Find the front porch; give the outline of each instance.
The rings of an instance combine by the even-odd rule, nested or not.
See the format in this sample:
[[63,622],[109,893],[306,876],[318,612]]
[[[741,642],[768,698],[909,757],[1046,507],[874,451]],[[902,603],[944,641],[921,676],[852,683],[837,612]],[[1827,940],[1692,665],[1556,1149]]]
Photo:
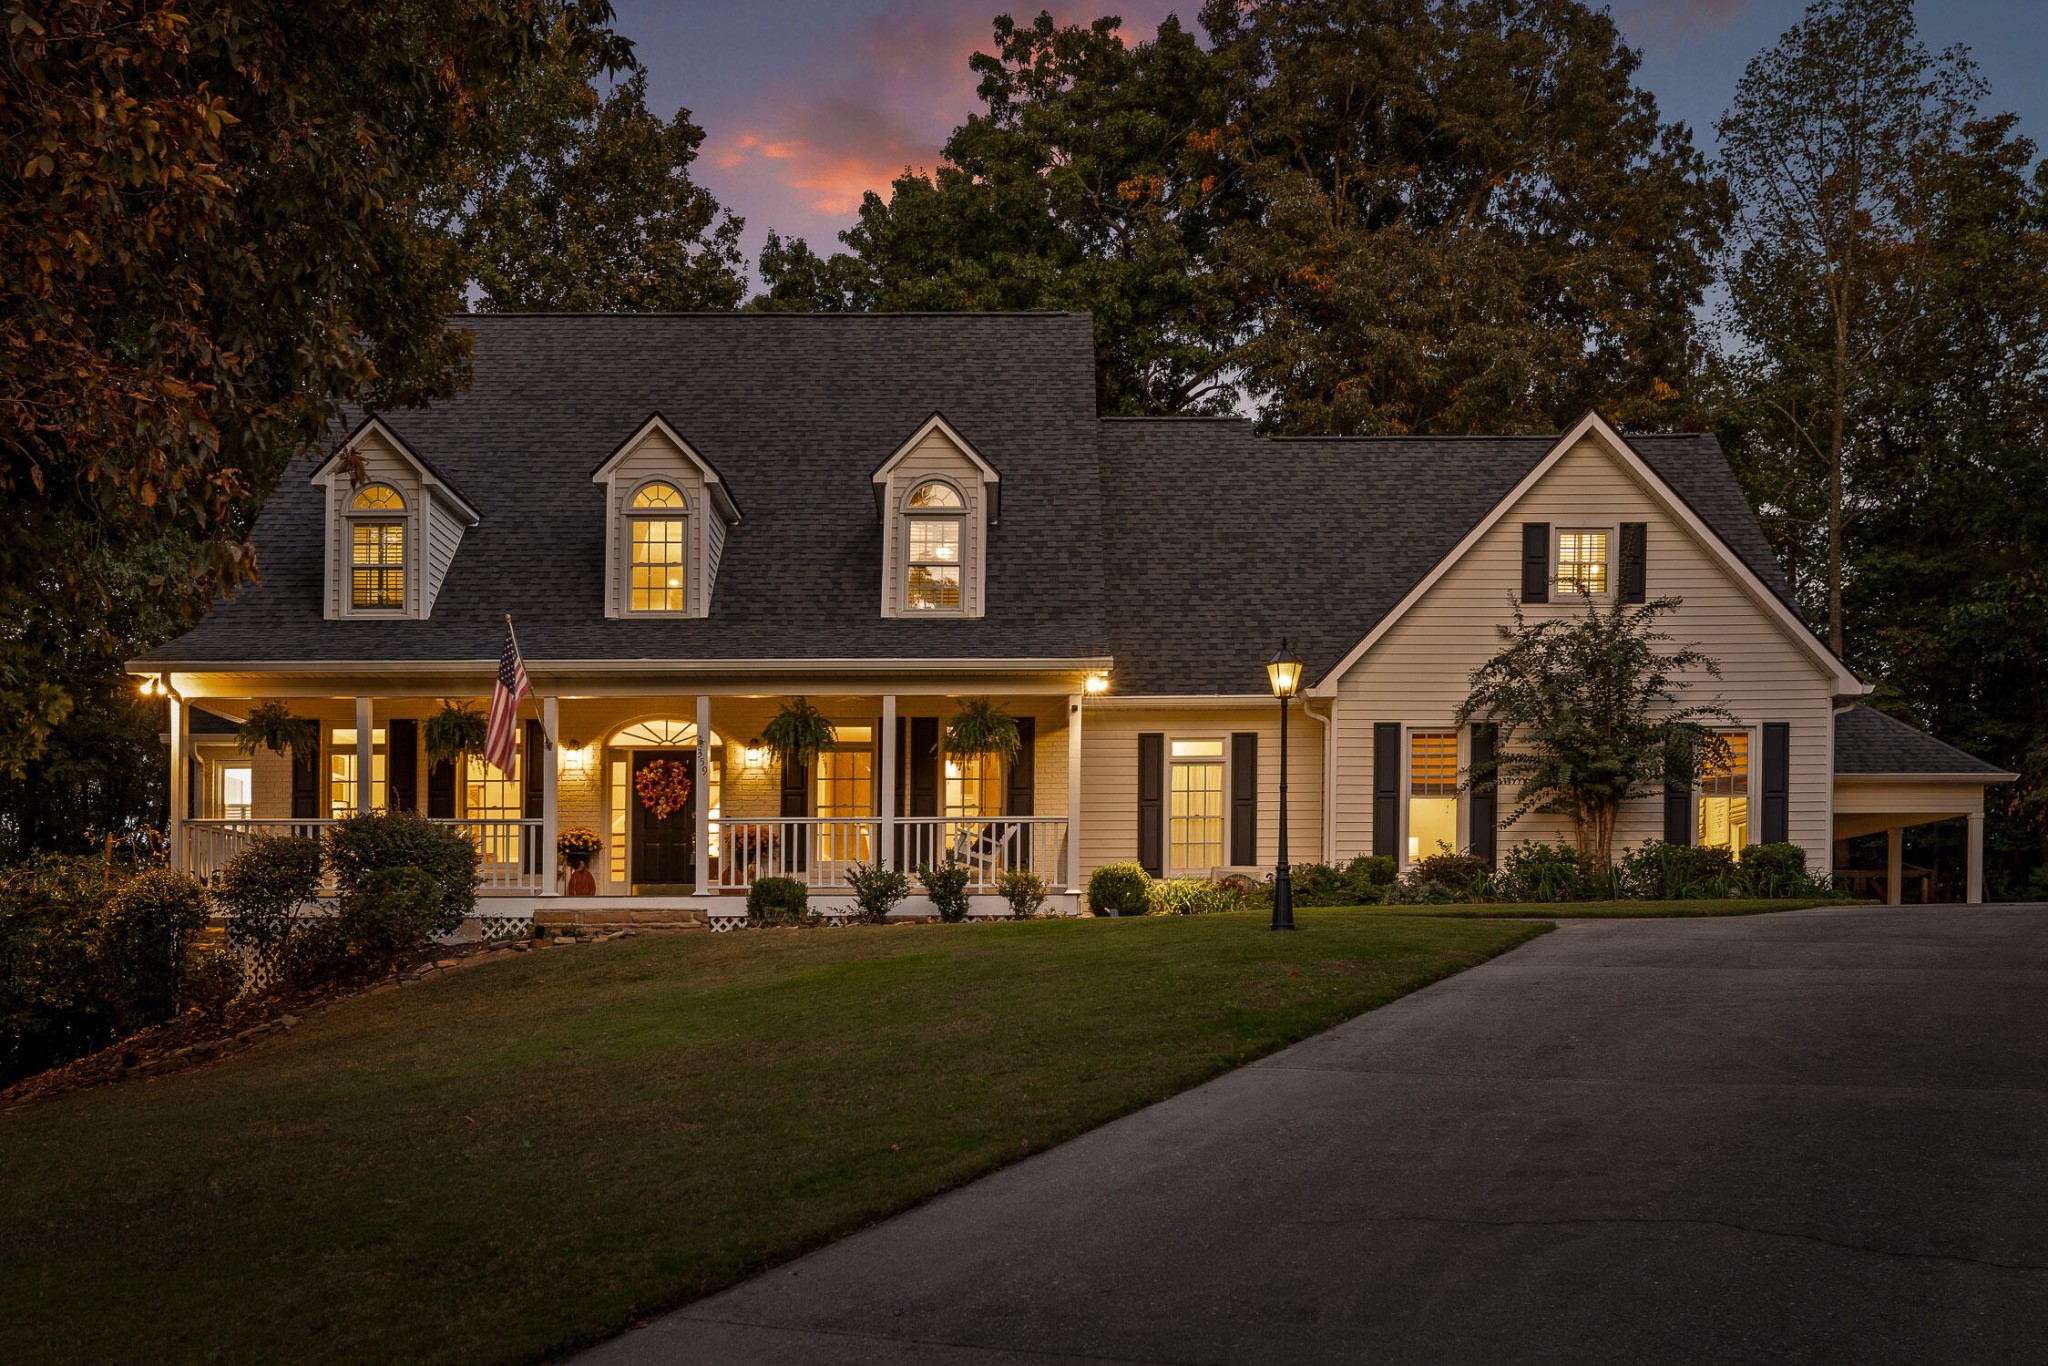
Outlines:
[[[1023,747],[1015,760],[945,753],[944,727],[966,692],[808,696],[832,723],[833,742],[814,764],[789,772],[758,738],[788,695],[720,694],[605,696],[547,695],[525,705],[513,772],[503,775],[479,759],[432,763],[425,732],[443,699],[398,695],[293,699],[292,711],[317,723],[320,753],[296,761],[262,750],[244,756],[223,725],[193,733],[191,701],[174,700],[172,849],[176,865],[207,879],[259,835],[294,834],[320,838],[350,814],[408,808],[466,831],[477,845],[489,916],[525,918],[544,911],[549,923],[645,923],[652,913],[686,921],[739,900],[760,877],[794,877],[822,908],[851,903],[848,873],[860,863],[904,870],[953,858],[967,867],[975,912],[999,908],[998,881],[1011,870],[1027,870],[1044,881],[1049,913],[1076,912],[1081,874],[1074,824],[1080,736],[1079,695],[1045,691],[989,694],[1017,718]],[[601,841],[584,895],[571,895],[572,867],[555,852],[561,831],[590,829]],[[206,696],[205,712],[237,721],[272,692],[246,697]],[[897,908],[906,919],[935,913],[920,893]],[[649,800],[665,780],[682,801]]]

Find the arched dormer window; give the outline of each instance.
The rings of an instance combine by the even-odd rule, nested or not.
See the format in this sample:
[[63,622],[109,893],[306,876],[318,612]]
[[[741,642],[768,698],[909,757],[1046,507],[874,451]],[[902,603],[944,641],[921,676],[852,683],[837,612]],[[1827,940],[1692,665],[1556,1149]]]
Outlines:
[[357,611],[404,611],[406,604],[406,511],[403,497],[389,484],[371,483],[356,491],[348,504],[350,607]]
[[629,556],[628,610],[635,613],[680,613],[687,609],[686,527],[687,501],[679,489],[666,481],[653,481],[639,487],[630,498],[627,510]]
[[965,503],[959,490],[947,482],[934,480],[916,485],[907,496],[904,509],[907,576],[904,601],[909,612],[958,612],[962,606],[962,567],[965,539]]

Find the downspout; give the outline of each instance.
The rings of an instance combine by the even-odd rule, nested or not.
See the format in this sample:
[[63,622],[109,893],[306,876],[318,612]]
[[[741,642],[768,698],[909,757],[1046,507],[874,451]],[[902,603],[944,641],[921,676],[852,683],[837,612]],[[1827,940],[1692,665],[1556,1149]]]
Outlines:
[[1323,757],[1324,774],[1321,827],[1322,837],[1322,862],[1334,865],[1335,819],[1334,801],[1336,766],[1334,760],[1335,738],[1334,722],[1335,698],[1330,699],[1328,711],[1322,715],[1316,714],[1312,706],[1313,698],[1303,698],[1303,714],[1316,721],[1322,726],[1324,738]]

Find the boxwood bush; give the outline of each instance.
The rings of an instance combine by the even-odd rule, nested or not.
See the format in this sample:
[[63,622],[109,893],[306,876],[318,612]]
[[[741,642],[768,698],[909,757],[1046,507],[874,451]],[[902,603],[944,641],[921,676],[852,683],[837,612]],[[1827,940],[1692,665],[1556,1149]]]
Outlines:
[[1095,916],[1143,915],[1148,913],[1151,878],[1142,865],[1135,862],[1119,862],[1102,865],[1091,873],[1088,885],[1089,906]]
[[917,870],[918,876],[942,921],[951,923],[963,920],[969,905],[968,887],[973,873],[968,865],[950,855],[939,865],[920,863]]
[[769,876],[756,879],[750,886],[747,899],[747,909],[750,916],[764,925],[796,924],[801,922],[807,910],[808,894],[805,885],[795,878],[783,876]]

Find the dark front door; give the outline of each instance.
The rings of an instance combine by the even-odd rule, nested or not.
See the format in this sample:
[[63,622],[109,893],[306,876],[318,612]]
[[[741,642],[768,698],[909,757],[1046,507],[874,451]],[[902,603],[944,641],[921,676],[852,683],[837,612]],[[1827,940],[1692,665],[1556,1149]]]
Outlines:
[[[631,812],[632,883],[639,887],[664,885],[695,889],[694,845],[696,804],[700,800],[695,781],[695,750],[633,750],[632,765],[633,783],[628,795]],[[640,774],[649,764],[681,762],[693,776],[686,804],[658,819],[640,796]]]

